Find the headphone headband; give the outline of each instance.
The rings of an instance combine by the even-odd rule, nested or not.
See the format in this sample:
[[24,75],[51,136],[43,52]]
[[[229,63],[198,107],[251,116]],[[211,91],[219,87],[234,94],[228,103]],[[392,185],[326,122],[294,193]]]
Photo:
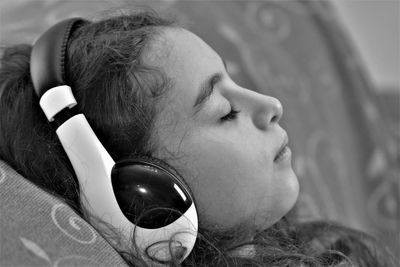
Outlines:
[[31,55],[30,71],[36,94],[41,98],[41,97],[45,92],[54,87],[67,84],[66,81],[65,69],[66,59],[66,53],[68,44],[68,40],[73,31],[77,26],[86,21],[80,18],[72,18],[59,22],[46,31],[34,44]]

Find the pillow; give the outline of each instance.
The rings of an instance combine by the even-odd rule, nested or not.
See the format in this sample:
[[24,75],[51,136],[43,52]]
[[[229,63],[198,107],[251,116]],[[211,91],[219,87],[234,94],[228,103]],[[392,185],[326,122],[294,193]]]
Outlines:
[[25,179],[2,161],[0,161],[0,225],[1,233],[0,266],[89,266],[128,266],[119,255],[102,237],[99,233],[68,206],[61,201]]

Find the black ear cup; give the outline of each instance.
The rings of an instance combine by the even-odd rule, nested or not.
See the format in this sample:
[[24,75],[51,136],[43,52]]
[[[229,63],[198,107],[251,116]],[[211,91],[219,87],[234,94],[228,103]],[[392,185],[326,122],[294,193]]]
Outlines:
[[112,184],[115,196],[123,214],[133,223],[143,228],[152,229],[163,227],[175,221],[187,211],[193,202],[191,195],[187,187],[172,169],[165,163],[159,160],[153,158],[141,156],[136,158],[117,162],[113,168],[111,176]]

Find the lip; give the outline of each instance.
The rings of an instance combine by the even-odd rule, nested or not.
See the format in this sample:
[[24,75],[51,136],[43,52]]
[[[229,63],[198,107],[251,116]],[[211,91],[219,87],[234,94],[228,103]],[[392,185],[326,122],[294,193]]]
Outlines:
[[274,161],[275,162],[279,161],[279,160],[282,156],[283,155],[285,150],[289,148],[287,146],[288,144],[288,137],[286,133],[285,132],[283,140],[280,147],[279,148],[276,152],[275,154]]

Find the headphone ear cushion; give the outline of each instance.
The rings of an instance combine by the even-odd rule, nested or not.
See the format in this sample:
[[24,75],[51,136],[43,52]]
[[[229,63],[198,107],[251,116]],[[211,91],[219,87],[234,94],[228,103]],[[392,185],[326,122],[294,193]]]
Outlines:
[[192,195],[188,187],[183,180],[172,167],[163,161],[150,157],[141,155],[118,161],[114,166],[111,175],[113,189],[117,202],[126,218],[134,224],[144,228],[150,229],[159,228],[171,223],[178,219],[191,207],[194,202]]

